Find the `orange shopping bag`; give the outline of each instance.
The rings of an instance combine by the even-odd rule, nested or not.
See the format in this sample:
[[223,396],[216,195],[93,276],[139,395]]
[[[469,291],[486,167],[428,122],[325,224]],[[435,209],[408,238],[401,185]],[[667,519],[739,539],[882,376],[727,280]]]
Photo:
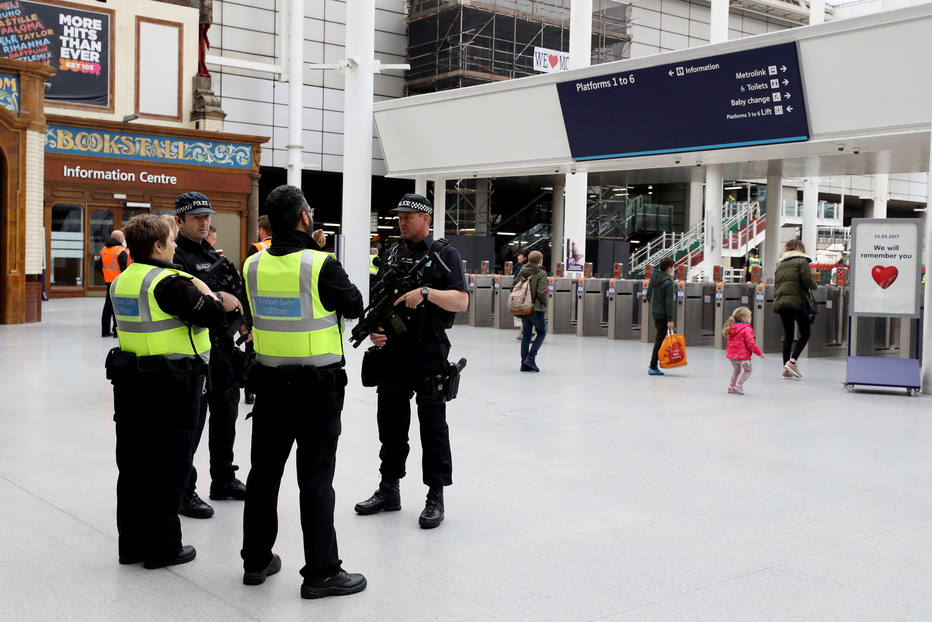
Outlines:
[[659,364],[660,368],[670,368],[687,365],[686,348],[684,336],[668,330],[667,336],[663,341],[658,354]]

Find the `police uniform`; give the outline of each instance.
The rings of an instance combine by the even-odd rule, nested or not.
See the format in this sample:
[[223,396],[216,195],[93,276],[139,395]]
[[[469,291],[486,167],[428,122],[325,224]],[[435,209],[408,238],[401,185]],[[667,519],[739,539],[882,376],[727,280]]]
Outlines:
[[[358,318],[364,305],[359,290],[350,282],[340,263],[322,251],[309,235],[299,230],[274,235],[271,247],[246,259],[244,273],[254,323],[253,336],[257,363],[247,383],[257,396],[252,416],[251,466],[247,481],[242,554],[246,584],[258,584],[281,566],[272,550],[277,534],[277,499],[283,471],[293,444],[297,444],[296,464],[305,560],[301,573],[305,578],[301,596],[314,598],[307,588],[342,572],[333,522],[334,494],[332,485],[347,375],[344,370],[342,318]],[[358,575],[349,575],[356,591],[365,587],[365,579]]]
[[223,323],[224,310],[218,301],[199,292],[188,274],[179,270],[178,266],[150,258],[133,264],[113,281],[110,294],[118,323],[119,348],[111,350],[107,362],[107,375],[113,384],[116,433],[116,457],[119,473],[117,488],[117,517],[120,563],[144,561],[150,569],[178,562],[183,555],[194,556],[194,547],[182,547],[180,522],[177,515],[187,484],[210,348],[207,327]]
[[747,260],[746,273],[746,281],[750,281],[752,278],[752,272],[754,267],[757,267],[759,271],[762,270],[762,262],[760,258],[756,256],[749,256]]
[[[445,373],[450,346],[445,330],[453,325],[455,314],[426,301],[414,310],[398,304],[407,332],[390,338],[382,348],[382,370],[378,384],[378,422],[382,484],[373,497],[356,505],[356,513],[369,514],[379,511],[400,509],[397,481],[404,477],[406,460],[410,449],[408,436],[411,416],[410,398],[416,395],[422,452],[422,471],[423,481],[435,496],[442,507],[442,488],[452,484],[452,459],[444,401],[435,401],[428,379]],[[432,289],[467,291],[460,254],[454,246],[445,243],[437,251],[440,258],[451,271],[447,272],[439,265],[433,265],[426,275],[427,287]],[[380,268],[380,274],[398,264],[412,264],[426,255],[434,244],[433,238],[429,235],[414,245],[403,239],[391,250]],[[405,195],[427,203],[426,213],[432,213],[432,209],[424,198],[417,195]],[[421,527],[428,527],[422,514]]]
[[129,252],[116,238],[110,238],[101,251],[95,263],[96,269],[103,274],[107,289],[101,320],[102,337],[115,336],[115,321],[111,301],[109,296],[111,284],[116,277],[128,267],[129,261]]
[[[210,495],[211,499],[244,498],[243,484],[235,477],[234,455],[235,425],[240,397],[232,361],[234,345],[233,338],[227,324],[210,329],[211,352],[206,399],[202,400],[198,436],[194,446],[195,453],[206,421],[208,406],[210,411],[210,422],[208,442],[211,480]],[[173,260],[185,270],[203,281],[214,291],[225,290],[218,283],[218,279],[225,278],[241,282],[241,278],[229,260],[215,267],[221,258],[206,240],[195,242],[179,233],[175,241],[177,246]],[[204,202],[209,213],[214,213],[204,195],[192,192],[181,196],[176,202],[176,215],[204,213]],[[211,507],[196,498],[197,507],[188,508],[191,499],[195,497],[197,472],[193,465],[183,513],[201,518],[208,518],[214,513]],[[243,290],[240,301],[244,309],[248,307]],[[228,322],[233,318],[228,314]],[[244,320],[249,323],[248,315]]]

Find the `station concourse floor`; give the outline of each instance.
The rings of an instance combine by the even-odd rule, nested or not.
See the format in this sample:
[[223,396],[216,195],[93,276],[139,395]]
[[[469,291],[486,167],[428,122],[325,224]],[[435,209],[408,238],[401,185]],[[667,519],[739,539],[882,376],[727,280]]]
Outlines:
[[[542,373],[520,373],[516,331],[454,326],[452,358],[468,357],[459,398],[447,406],[454,458],[454,485],[446,490],[446,521],[428,532],[416,525],[426,489],[420,480],[420,449],[414,424],[408,477],[402,481],[402,511],[365,517],[355,515],[352,505],[370,495],[379,481],[374,390],[360,387],[357,374],[362,348],[349,352],[350,374],[336,472],[336,528],[345,569],[365,573],[369,586],[362,594],[309,601],[299,598],[302,552],[293,457],[286,470],[279,504],[281,572],[257,587],[243,586],[240,557],[242,502],[214,502],[216,517],[205,521],[182,518],[185,543],[196,545],[198,557],[190,564],[152,571],[117,564],[112,393],[103,371],[104,356],[117,340],[99,338],[100,298],[46,301],[41,324],[0,326],[0,587],[0,621],[291,620],[932,620],[932,420],[929,397],[843,391],[844,359],[802,359],[803,381],[779,380],[779,354],[757,362],[743,397],[725,393],[731,367],[719,350],[689,348],[689,366],[659,378],[646,375],[650,344],[549,334],[538,358]],[[235,455],[244,481],[249,465],[250,407],[241,404]],[[208,473],[206,440],[195,458],[201,474]],[[202,475],[198,492],[207,499],[207,475]]]

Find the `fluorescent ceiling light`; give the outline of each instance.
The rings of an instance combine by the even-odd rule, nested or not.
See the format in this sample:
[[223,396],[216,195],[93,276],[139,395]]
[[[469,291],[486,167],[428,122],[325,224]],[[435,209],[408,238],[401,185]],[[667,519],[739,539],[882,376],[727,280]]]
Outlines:
[[500,232],[495,232],[496,235],[511,235],[513,236],[517,234],[514,232],[506,232],[498,231]]
[[376,229],[389,230],[394,229],[394,227],[390,226],[380,225],[376,227],[378,228]]

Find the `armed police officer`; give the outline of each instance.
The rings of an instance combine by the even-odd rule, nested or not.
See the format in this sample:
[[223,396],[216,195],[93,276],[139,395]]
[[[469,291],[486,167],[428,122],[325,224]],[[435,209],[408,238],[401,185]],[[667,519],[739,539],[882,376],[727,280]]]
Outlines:
[[379,331],[370,335],[372,343],[381,349],[377,417],[380,442],[381,481],[373,496],[355,505],[355,512],[364,515],[400,509],[399,480],[405,476],[405,462],[409,452],[410,400],[415,394],[421,435],[423,482],[429,487],[425,507],[419,518],[420,527],[428,529],[437,527],[444,518],[443,488],[452,484],[452,460],[444,399],[433,390],[430,380],[447,373],[450,344],[445,331],[452,326],[456,312],[467,309],[468,297],[459,251],[444,240],[434,241],[430,234],[432,203],[421,194],[406,194],[393,211],[398,213],[401,240],[389,253],[379,271],[380,275],[400,264],[412,263],[435,251],[446,269],[433,260],[426,275],[426,285],[406,292],[397,299],[396,306],[404,307],[405,332],[390,338]]
[[257,364],[247,382],[257,395],[252,420],[251,468],[248,476],[243,528],[244,584],[257,585],[281,569],[280,557],[272,552],[277,534],[277,503],[282,474],[293,444],[297,443],[297,476],[305,558],[301,594],[305,599],[356,593],[366,588],[366,579],[361,574],[347,573],[342,569],[333,522],[335,497],[332,485],[347,375],[344,370],[342,318],[358,318],[363,308],[361,293],[349,280],[340,263],[321,249],[325,233],[313,230],[312,212],[299,188],[285,185],[272,190],[265,206],[274,232],[271,247],[248,258],[243,268],[254,322],[253,333]]
[[[210,421],[208,442],[211,480],[209,498],[216,500],[245,499],[245,485],[235,477],[233,446],[235,438],[235,423],[238,411],[239,395],[233,368],[234,332],[248,333],[249,318],[238,312],[227,314],[226,325],[210,329],[211,352],[206,400],[202,401],[199,428],[203,432],[209,405]],[[227,258],[221,258],[206,240],[210,230],[211,216],[215,214],[207,197],[199,192],[189,192],[179,196],[175,203],[179,231],[174,259],[175,263],[204,282],[214,291],[221,291],[222,297],[233,296],[239,299],[242,309],[246,309],[247,301],[241,278],[233,264]],[[196,494],[197,471],[192,467],[189,487],[181,508],[181,514],[194,518],[210,518],[215,511]],[[195,452],[201,435],[195,445]]]
[[112,349],[107,360],[107,376],[113,383],[118,475],[117,492],[117,514],[119,557],[120,564],[143,562],[147,569],[190,562],[196,556],[194,546],[182,546],[178,513],[187,485],[210,349],[207,327],[222,326],[226,311],[234,311],[239,304],[236,298],[215,296],[204,284],[171,263],[175,246],[171,221],[149,214],[134,217],[125,227],[125,238],[136,261],[111,282],[110,294],[118,323],[119,348]]

